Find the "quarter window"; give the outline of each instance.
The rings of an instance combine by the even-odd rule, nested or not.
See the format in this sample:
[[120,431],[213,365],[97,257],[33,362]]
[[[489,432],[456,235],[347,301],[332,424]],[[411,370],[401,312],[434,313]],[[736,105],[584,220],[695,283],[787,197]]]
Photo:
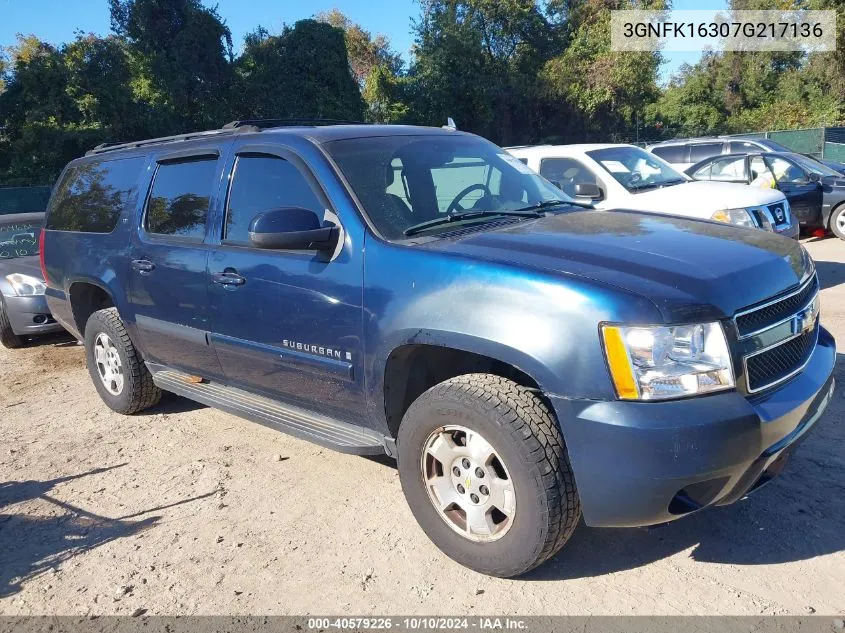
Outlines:
[[140,174],[146,159],[142,157],[124,159],[86,162],[69,167],[58,186],[48,212],[46,228],[53,230],[101,233],[109,233],[114,229]]
[[745,172],[745,156],[717,160],[712,163],[712,170],[710,176],[710,180],[723,181],[743,181],[746,179]]
[[200,240],[204,237],[207,216],[212,193],[217,162],[216,157],[181,161],[160,163],[157,170],[147,205],[145,220],[145,229],[148,233]]
[[700,161],[722,153],[723,144],[721,142],[717,143],[706,143],[694,144],[690,146],[690,155],[689,162],[696,163]]
[[265,155],[243,155],[238,157],[229,196],[225,228],[223,239],[228,242],[243,244],[249,244],[248,232],[251,221],[260,213],[279,208],[298,207],[314,211],[318,216],[322,216],[322,205],[304,176],[291,162],[277,157]]

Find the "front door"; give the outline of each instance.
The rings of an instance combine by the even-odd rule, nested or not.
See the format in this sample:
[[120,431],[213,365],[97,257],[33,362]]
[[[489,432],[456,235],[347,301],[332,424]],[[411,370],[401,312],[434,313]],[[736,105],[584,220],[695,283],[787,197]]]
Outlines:
[[213,192],[223,164],[215,152],[169,160],[165,156],[156,163],[153,179],[140,224],[134,228],[131,247],[129,303],[145,359],[206,377],[220,376],[220,368],[207,336],[209,328],[209,303],[207,269],[209,247],[205,242],[207,220]]
[[211,282],[212,340],[228,383],[344,421],[358,423],[363,404],[362,311],[363,254],[360,245],[341,244],[336,254],[260,249],[251,246],[247,230],[255,215],[272,209],[295,207],[310,209],[325,219],[330,205],[306,166],[294,155],[272,149],[243,147],[235,153],[227,199],[219,232],[220,245],[209,257],[208,269]]
[[798,165],[780,156],[770,156],[763,154],[765,159],[777,182],[777,188],[781,190],[789,201],[793,213],[799,220],[802,225],[813,226],[821,226],[821,220],[823,192],[819,182],[809,180],[805,171]]

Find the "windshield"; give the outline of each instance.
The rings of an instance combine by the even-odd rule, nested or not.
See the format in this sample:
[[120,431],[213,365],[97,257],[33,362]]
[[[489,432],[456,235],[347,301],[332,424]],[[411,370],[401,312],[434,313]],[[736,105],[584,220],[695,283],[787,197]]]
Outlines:
[[35,255],[39,254],[39,239],[41,228],[40,223],[25,222],[27,223],[18,223],[0,224],[0,260]]
[[790,153],[787,156],[802,167],[806,171],[817,174],[820,176],[834,176],[838,177],[841,175],[838,172],[828,167],[822,163],[812,158],[800,154]]
[[373,224],[386,239],[404,239],[406,230],[426,222],[470,211],[472,217],[434,226],[426,230],[427,234],[453,230],[457,226],[494,221],[502,217],[487,212],[511,212],[551,200],[571,201],[566,195],[513,156],[488,141],[472,136],[439,134],[427,135],[368,137],[327,142],[325,146],[347,180]]
[[685,177],[657,157],[639,148],[631,146],[618,146],[585,152],[598,163],[618,182],[630,192],[640,191],[678,184],[687,181]]

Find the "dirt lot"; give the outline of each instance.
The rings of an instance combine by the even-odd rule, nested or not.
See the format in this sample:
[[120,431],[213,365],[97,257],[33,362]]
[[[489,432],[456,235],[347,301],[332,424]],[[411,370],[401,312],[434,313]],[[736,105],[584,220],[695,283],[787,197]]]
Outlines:
[[[144,415],[125,417],[112,413],[98,399],[84,367],[82,348],[65,338],[54,338],[19,351],[0,350],[0,416],[4,438],[0,450],[0,613],[5,614],[169,614],[288,613],[524,614],[845,614],[845,392],[839,389],[828,413],[777,482],[733,507],[713,509],[662,528],[619,530],[581,528],[559,556],[523,579],[506,581],[479,576],[442,556],[417,527],[403,499],[396,471],[390,463],[338,454],[172,396]],[[807,243],[819,266],[823,287],[823,322],[845,341],[845,243],[829,239]],[[837,370],[839,385],[845,384],[841,363]]]

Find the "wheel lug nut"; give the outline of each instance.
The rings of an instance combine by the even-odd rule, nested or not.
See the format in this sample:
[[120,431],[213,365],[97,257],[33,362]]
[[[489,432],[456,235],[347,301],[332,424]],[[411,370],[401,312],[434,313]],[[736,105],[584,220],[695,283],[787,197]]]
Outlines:
[[462,461],[462,464],[465,469],[469,469],[471,466],[471,465],[470,461],[466,458],[465,457]]
[[489,495],[489,490],[486,486],[482,485],[481,487],[480,485],[479,492],[483,495]]
[[471,500],[473,503],[477,503],[479,502],[479,498],[476,494],[472,493],[470,496]]
[[484,476],[484,471],[481,467],[477,467],[475,471],[475,473],[476,477],[481,478],[485,477]]
[[457,489],[460,494],[464,494],[465,493],[465,489],[463,485],[459,484],[457,485]]
[[454,466],[452,471],[455,477],[460,477],[461,475],[460,469],[456,466]]

